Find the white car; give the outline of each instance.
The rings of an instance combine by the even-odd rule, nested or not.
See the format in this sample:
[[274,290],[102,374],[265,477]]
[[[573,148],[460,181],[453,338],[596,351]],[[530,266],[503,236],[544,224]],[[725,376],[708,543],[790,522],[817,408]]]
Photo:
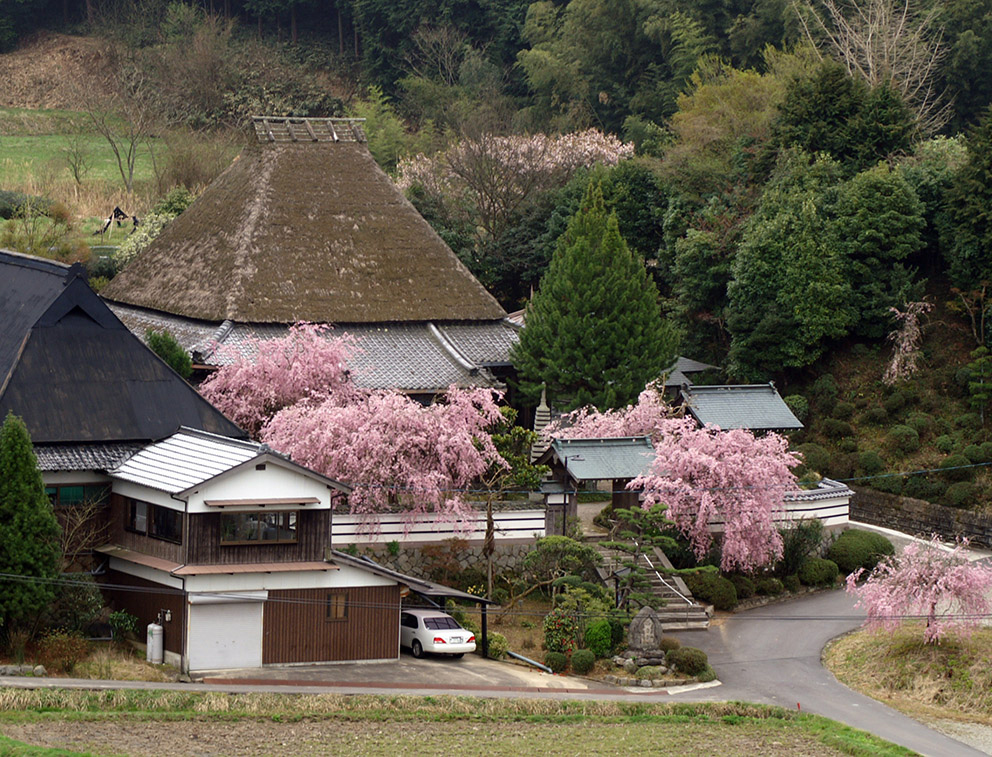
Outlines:
[[402,646],[410,649],[414,657],[421,658],[425,652],[451,655],[459,659],[463,654],[474,652],[476,648],[475,637],[473,633],[461,627],[452,616],[436,610],[411,610],[401,610],[400,625],[400,642]]

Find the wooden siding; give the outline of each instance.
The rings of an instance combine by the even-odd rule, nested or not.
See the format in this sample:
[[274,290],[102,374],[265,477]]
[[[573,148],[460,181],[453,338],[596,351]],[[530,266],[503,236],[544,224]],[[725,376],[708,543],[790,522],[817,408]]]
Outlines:
[[[334,588],[270,591],[265,605],[263,619],[263,664],[275,664],[353,660],[391,659],[398,657],[400,589],[398,585],[384,587]],[[327,595],[344,593],[347,597],[346,620],[327,621]]]
[[[109,541],[124,548],[161,558],[179,564],[185,563],[183,545],[161,540],[132,532],[127,529],[129,515],[127,498],[117,493],[112,493],[109,513]],[[182,513],[183,523],[183,539],[188,538],[188,516]]]
[[[138,618],[137,637],[144,642],[147,625],[155,621],[160,610],[171,610],[173,620],[163,624],[164,632],[164,647],[167,651],[183,654],[185,619],[185,595],[174,589],[162,586],[153,582],[114,570],[108,570],[101,580],[101,590],[111,607],[116,610],[124,609]],[[138,588],[143,591],[129,591],[128,588]],[[127,588],[108,588],[108,586],[127,587]]]
[[329,510],[300,510],[297,525],[298,542],[291,544],[245,544],[221,545],[221,513],[187,514],[189,526],[189,543],[188,564],[199,565],[323,561],[325,549],[330,545],[330,520],[331,514]]

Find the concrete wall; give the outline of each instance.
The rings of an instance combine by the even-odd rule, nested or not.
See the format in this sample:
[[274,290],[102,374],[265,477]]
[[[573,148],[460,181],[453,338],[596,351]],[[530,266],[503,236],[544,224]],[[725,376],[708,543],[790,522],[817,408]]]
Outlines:
[[977,546],[992,547],[992,516],[984,515],[965,510],[947,507],[921,500],[902,497],[869,489],[856,489],[850,504],[850,516],[852,520],[882,526],[910,534],[928,536],[935,533],[945,539],[952,540],[958,537],[966,537]]

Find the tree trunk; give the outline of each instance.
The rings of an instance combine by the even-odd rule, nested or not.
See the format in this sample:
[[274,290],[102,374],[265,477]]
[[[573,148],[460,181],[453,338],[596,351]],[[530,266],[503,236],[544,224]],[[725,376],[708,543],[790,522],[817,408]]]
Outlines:
[[343,22],[340,7],[335,7],[337,18],[338,39],[339,45],[339,56],[343,58],[344,53],[343,30]]
[[298,40],[297,17],[297,9],[294,3],[290,8],[291,32],[291,38],[293,45],[297,44]]

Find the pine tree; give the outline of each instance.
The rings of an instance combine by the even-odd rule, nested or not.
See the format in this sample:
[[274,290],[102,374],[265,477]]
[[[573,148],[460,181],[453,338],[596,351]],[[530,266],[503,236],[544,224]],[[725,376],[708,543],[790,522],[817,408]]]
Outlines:
[[591,404],[601,409],[620,407],[634,400],[646,383],[657,378],[675,357],[675,338],[669,325],[660,316],[657,287],[647,275],[643,262],[631,252],[619,232],[616,216],[607,215],[600,185],[591,183],[581,204],[558,243],[551,265],[529,306],[525,328],[511,354],[524,395],[537,399],[543,383],[561,407],[569,409]]
[[6,629],[27,626],[54,598],[54,585],[50,580],[58,576],[60,567],[59,526],[48,498],[26,426],[20,418],[9,413],[0,430],[0,572],[25,578],[15,580],[0,576],[0,617]]

